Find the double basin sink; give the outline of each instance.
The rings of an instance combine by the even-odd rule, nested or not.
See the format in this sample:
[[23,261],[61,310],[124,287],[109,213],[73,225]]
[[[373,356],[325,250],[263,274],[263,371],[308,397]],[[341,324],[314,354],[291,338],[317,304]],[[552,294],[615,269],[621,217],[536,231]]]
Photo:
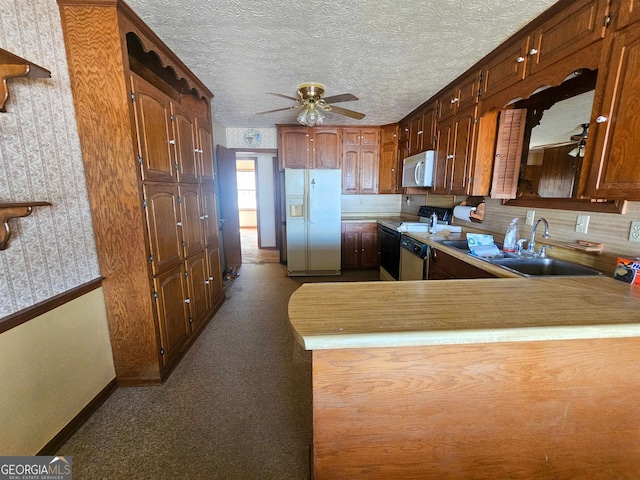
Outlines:
[[[524,257],[506,252],[502,252],[503,257],[497,258],[486,258],[474,257],[501,267],[505,269],[527,277],[538,276],[572,276],[601,275],[601,272],[592,268],[579,264],[554,258],[544,257]],[[443,240],[438,242],[439,243],[470,254],[469,248],[466,240]],[[501,251],[502,244],[496,244]]]

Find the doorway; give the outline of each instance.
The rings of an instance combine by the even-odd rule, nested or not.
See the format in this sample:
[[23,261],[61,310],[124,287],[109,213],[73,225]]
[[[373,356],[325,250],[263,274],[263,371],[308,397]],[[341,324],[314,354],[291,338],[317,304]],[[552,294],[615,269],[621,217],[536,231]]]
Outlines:
[[259,155],[250,156],[239,151],[236,155],[236,173],[237,185],[240,235],[243,263],[279,263],[280,255],[276,232],[277,221],[276,214],[276,179],[272,175],[275,158],[265,155],[261,159]]

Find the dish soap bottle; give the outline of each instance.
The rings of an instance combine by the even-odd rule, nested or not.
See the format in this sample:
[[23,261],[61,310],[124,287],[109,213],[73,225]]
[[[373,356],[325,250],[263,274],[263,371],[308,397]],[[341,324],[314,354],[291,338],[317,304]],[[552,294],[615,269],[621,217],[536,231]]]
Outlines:
[[438,221],[437,213],[433,212],[430,218],[429,233],[434,234],[437,230],[436,226]]
[[516,252],[517,248],[517,242],[519,235],[518,218],[513,218],[509,225],[508,225],[504,239],[503,247],[503,251],[508,252]]

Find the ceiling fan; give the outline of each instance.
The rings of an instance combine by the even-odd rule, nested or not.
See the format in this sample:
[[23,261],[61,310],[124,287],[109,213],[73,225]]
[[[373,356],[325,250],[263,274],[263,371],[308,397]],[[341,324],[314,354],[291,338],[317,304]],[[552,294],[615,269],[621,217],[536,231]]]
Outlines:
[[570,137],[572,141],[579,141],[578,146],[571,150],[567,155],[574,157],[584,157],[585,148],[586,144],[586,141],[588,137],[588,132],[589,124],[585,123],[580,125],[583,130],[580,134],[572,135]]
[[348,93],[323,98],[325,88],[322,84],[309,82],[299,85],[297,91],[298,98],[277,93],[266,92],[270,95],[273,95],[295,101],[297,105],[283,108],[256,113],[259,114],[265,114],[294,109],[302,109],[297,118],[298,122],[304,125],[312,127],[324,123],[325,112],[331,112],[360,120],[365,117],[365,114],[333,105],[335,103],[359,100],[355,95]]

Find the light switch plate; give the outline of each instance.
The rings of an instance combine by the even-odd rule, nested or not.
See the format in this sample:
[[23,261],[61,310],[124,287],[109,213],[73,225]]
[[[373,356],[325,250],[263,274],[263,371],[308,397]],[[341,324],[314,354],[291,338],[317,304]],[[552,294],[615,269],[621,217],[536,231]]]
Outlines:
[[526,212],[526,216],[525,221],[526,225],[530,225],[531,227],[534,223],[535,217],[535,211],[533,210],[527,210]]
[[577,218],[575,230],[578,233],[582,233],[586,234],[588,230],[588,228],[590,217],[589,215],[578,215]]
[[631,224],[629,239],[630,242],[640,242],[640,221],[632,221]]

